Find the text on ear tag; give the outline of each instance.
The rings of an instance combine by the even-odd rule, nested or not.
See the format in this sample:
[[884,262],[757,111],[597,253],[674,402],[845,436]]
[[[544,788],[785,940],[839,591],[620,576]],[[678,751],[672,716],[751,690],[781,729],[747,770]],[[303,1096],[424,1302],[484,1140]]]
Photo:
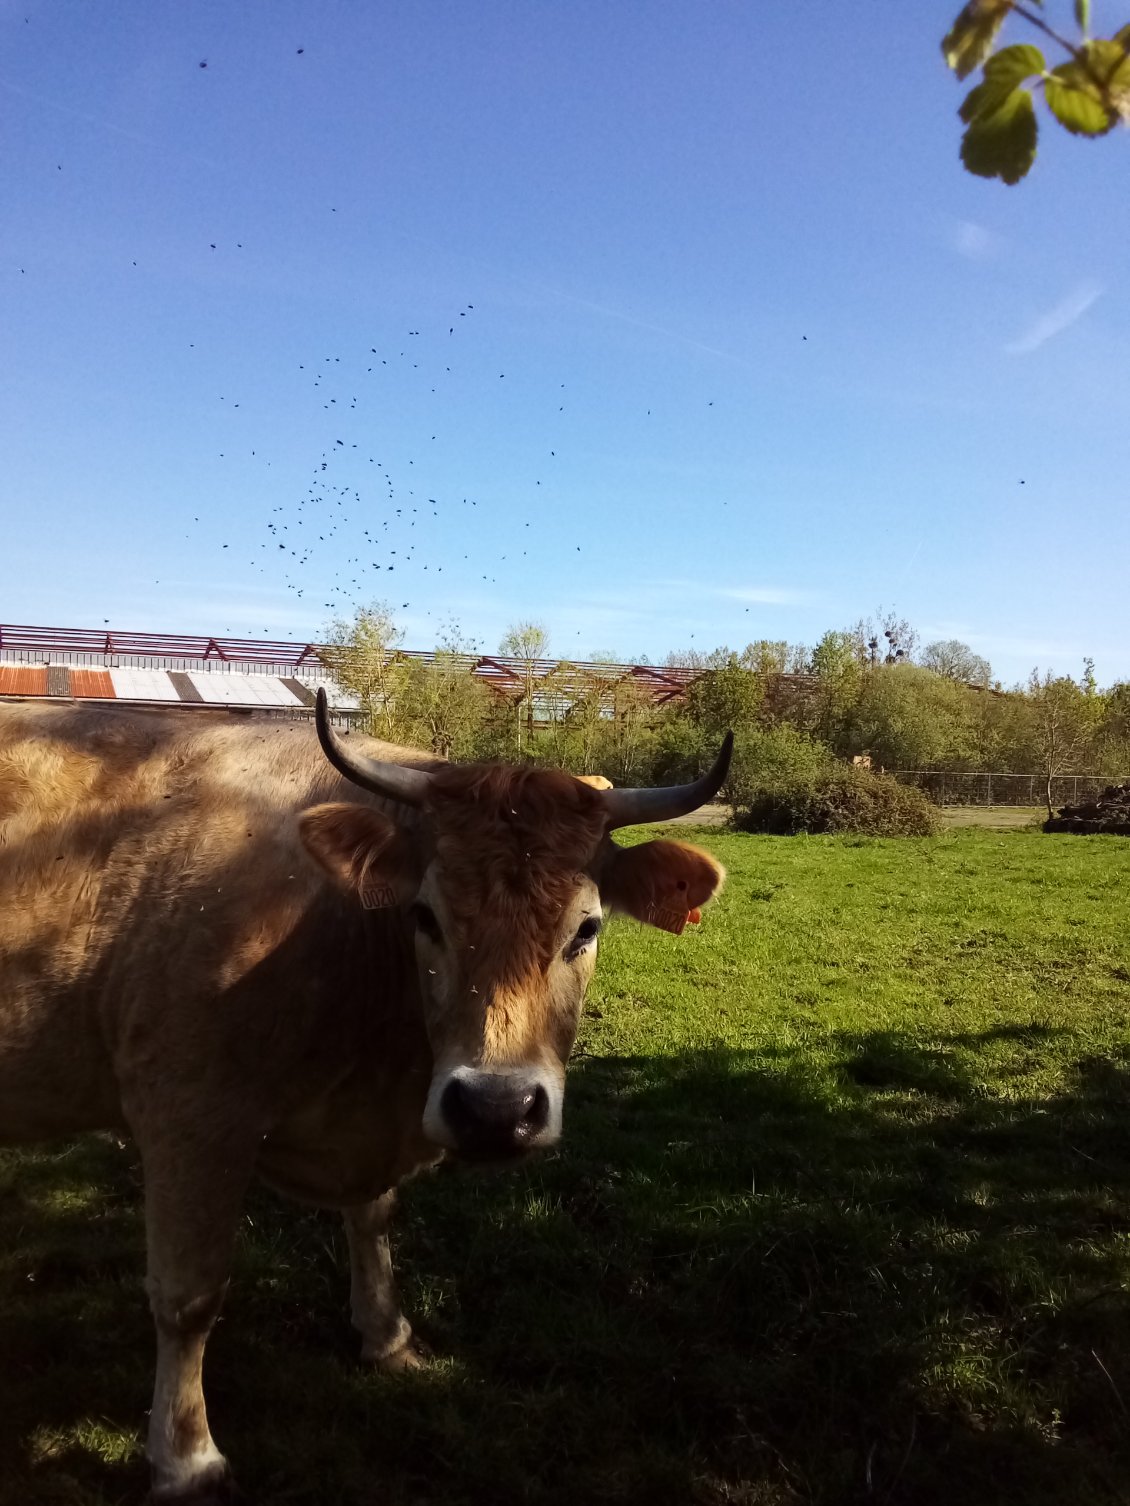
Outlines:
[[366,909],[382,909],[395,907],[396,901],[393,889],[387,883],[363,887],[360,891],[361,906]]
[[648,907],[647,916],[647,923],[676,935],[681,935],[689,918],[688,912],[652,905]]

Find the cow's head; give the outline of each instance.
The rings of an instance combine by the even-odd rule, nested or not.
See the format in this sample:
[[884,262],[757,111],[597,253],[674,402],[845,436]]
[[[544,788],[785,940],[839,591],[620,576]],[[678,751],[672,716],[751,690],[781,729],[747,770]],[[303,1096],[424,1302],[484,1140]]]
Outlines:
[[365,907],[403,909],[412,924],[424,1019],[435,1063],[423,1121],[427,1137],[469,1159],[502,1160],[554,1143],[560,1136],[565,1065],[574,1040],[584,994],[594,968],[603,910],[617,910],[677,934],[723,883],[723,868],[706,852],[682,843],[658,840],[622,849],[609,836],[616,827],[668,819],[692,811],[715,795],[727,772],[732,739],[728,737],[711,772],[690,785],[650,790],[600,790],[559,771],[497,765],[443,766],[427,772],[372,760],[345,748],[332,731],[320,691],[317,722],[323,748],[333,765],[350,780],[405,809],[406,820],[365,805],[344,803],[316,806],[300,816],[303,843],[318,864]]

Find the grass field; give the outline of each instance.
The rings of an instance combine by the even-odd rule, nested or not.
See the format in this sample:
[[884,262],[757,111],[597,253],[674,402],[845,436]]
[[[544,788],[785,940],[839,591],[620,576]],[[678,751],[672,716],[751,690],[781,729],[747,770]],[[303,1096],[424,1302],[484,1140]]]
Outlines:
[[943,829],[958,827],[978,827],[987,829],[1010,830],[1039,827],[1046,817],[1046,810],[1042,807],[998,806],[945,806],[938,811]]
[[[731,870],[725,897],[683,938],[611,924],[570,1081],[564,1147],[532,1169],[505,1177],[442,1171],[407,1188],[396,1247],[404,1297],[436,1359],[423,1373],[389,1379],[364,1372],[348,1322],[345,1244],[337,1220],[255,1195],[226,1314],[210,1345],[207,1378],[213,1430],[257,1503],[569,1506],[591,1501],[767,1506],[798,1502],[1072,1506],[1130,1500],[1130,841],[960,829],[928,841],[702,835]],[[151,1378],[152,1338],[144,1303],[138,1181],[130,1153],[94,1138],[52,1155],[6,1153],[0,1172],[0,1502],[84,1505],[141,1499],[146,1484],[139,1443]]]

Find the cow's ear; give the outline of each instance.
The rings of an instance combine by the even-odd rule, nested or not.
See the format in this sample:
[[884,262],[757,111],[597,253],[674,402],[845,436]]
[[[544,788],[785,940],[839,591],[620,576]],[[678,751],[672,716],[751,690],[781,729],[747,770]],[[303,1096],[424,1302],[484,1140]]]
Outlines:
[[631,915],[639,921],[679,934],[688,922],[697,922],[699,908],[718,892],[725,878],[725,870],[711,855],[699,848],[676,841],[654,840],[629,848],[620,848],[614,845],[601,870],[600,887],[602,903]]
[[421,877],[419,860],[414,845],[388,816],[366,807],[348,803],[323,804],[303,811],[299,817],[299,833],[306,850],[321,869],[342,888],[357,895],[365,908],[390,908],[414,899]]

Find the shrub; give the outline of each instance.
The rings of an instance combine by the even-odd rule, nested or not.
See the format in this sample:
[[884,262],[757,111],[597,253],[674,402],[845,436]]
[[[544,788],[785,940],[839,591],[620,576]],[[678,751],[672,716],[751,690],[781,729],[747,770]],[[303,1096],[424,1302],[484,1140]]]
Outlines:
[[664,719],[656,729],[652,746],[652,756],[646,782],[653,785],[671,785],[693,780],[709,764],[717,750],[720,738],[709,734],[685,716],[673,715]]
[[931,836],[937,828],[933,809],[922,791],[898,784],[893,778],[849,765],[831,765],[807,776],[784,779],[751,791],[740,804],[735,804],[734,824],[740,830],[788,835],[799,833],[849,833],[873,836]]
[[724,793],[736,810],[748,806],[755,798],[810,783],[837,766],[827,746],[783,723],[772,726],[748,730],[738,735],[730,771]]

